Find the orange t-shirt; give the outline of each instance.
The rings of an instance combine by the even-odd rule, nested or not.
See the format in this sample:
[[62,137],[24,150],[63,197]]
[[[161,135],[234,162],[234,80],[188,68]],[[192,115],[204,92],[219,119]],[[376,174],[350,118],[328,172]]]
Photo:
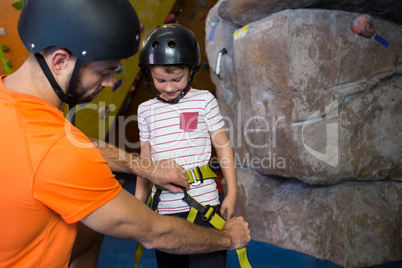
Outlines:
[[76,234],[76,223],[86,216],[112,199],[120,192],[121,188],[109,168],[100,151],[94,148],[86,136],[65,119],[62,112],[40,98],[7,90],[3,83],[4,76],[0,76],[0,267],[67,267]]

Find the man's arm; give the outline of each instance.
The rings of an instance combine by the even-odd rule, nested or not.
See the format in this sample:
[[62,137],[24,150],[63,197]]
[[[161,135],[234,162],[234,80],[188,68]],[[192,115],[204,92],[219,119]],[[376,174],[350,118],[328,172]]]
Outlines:
[[132,173],[137,175],[163,187],[173,192],[181,192],[180,186],[189,189],[190,187],[187,181],[188,177],[185,170],[177,164],[174,160],[170,159],[156,161],[152,161],[146,158],[142,158],[128,153],[124,150],[105,142],[93,138],[89,138],[94,146],[101,151],[110,168],[114,172]]
[[248,244],[251,238],[247,223],[241,217],[237,217],[227,221],[223,229],[221,230],[199,226],[177,217],[160,215],[154,212],[136,198],[123,189],[120,193],[113,199],[80,221],[92,229],[97,231],[117,238],[134,240],[139,242],[147,248],[155,248],[169,253],[184,254],[204,253],[221,250],[228,250],[241,248]]

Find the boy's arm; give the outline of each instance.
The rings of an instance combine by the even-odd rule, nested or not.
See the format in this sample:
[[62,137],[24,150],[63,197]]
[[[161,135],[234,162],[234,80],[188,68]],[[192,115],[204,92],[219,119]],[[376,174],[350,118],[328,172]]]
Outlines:
[[[135,195],[138,199],[146,203],[146,199],[150,188],[150,182],[147,180],[139,176],[137,176],[137,180],[136,184]],[[144,158],[151,159],[151,147],[149,141],[145,142],[141,142],[141,148],[140,157]]]
[[210,133],[212,143],[216,151],[223,174],[227,187],[227,193],[221,207],[221,212],[223,217],[227,220],[233,217],[235,212],[235,208],[237,200],[237,182],[234,159],[233,150],[226,132],[225,127],[219,129]]

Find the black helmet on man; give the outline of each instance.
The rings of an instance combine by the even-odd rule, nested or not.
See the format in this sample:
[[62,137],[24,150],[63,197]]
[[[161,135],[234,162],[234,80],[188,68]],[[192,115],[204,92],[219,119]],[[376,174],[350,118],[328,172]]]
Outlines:
[[[162,24],[149,31],[142,41],[139,50],[139,65],[145,76],[147,87],[153,95],[162,101],[170,103],[177,103],[185,93],[189,89],[193,79],[194,73],[199,70],[201,63],[200,50],[197,38],[191,30],[179,24],[174,23],[170,24]],[[150,72],[147,65],[188,65],[193,67],[193,70],[186,88],[174,101],[167,101],[161,98],[151,91],[151,79]]]
[[[70,110],[76,106],[75,89],[79,72],[84,62],[96,61],[119,60],[133,56],[138,50],[140,39],[140,23],[137,15],[129,0],[24,0],[18,23],[18,32],[23,43],[30,52],[34,54],[39,64],[55,92],[60,99],[70,105]],[[71,52],[77,59],[67,90],[67,94],[63,91],[54,78],[43,56],[39,52],[50,46],[61,47]],[[70,121],[74,124],[75,118],[70,111]]]
[[18,23],[18,32],[23,43],[30,52],[37,53],[49,46],[59,46],[68,50],[75,56],[83,61],[98,61],[122,59],[130,57],[137,53],[140,41],[140,25],[138,17],[131,3],[127,0],[49,0],[45,1],[41,0],[24,0]]

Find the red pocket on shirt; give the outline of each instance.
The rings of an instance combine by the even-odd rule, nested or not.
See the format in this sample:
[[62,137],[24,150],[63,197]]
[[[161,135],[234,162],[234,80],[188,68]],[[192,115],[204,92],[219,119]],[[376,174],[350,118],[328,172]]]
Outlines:
[[198,121],[198,117],[199,113],[197,112],[185,112],[180,114],[180,129],[181,129],[187,132],[193,131],[198,128],[197,127]]

